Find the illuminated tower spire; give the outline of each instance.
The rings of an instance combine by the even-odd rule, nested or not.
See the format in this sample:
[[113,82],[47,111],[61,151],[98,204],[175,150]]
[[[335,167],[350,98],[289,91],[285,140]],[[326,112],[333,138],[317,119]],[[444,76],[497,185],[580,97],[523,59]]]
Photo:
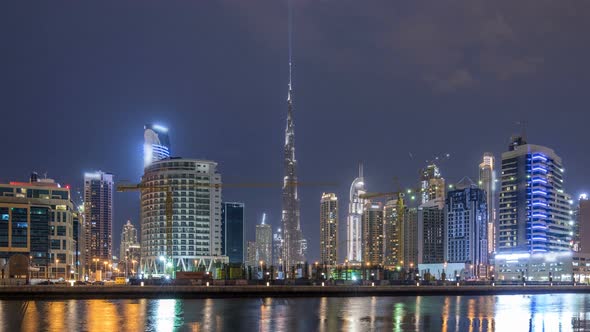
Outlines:
[[292,24],[290,2],[289,5],[289,77],[287,103],[287,120],[285,132],[284,159],[284,181],[282,193],[282,222],[284,245],[282,254],[283,258],[283,265],[288,278],[294,278],[293,272],[298,264],[302,264],[305,260],[304,256],[305,246],[305,241],[302,236],[300,222],[300,202],[297,190],[297,179],[296,170],[297,162],[295,156],[295,138],[293,113],[294,109],[293,104],[292,60],[291,51],[291,40]]

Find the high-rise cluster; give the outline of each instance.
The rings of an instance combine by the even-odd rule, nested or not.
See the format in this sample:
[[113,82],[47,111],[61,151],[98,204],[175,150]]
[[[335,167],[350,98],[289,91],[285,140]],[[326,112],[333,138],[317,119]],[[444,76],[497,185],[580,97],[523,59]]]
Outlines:
[[[447,186],[438,166],[432,162],[420,171],[417,186],[413,189],[387,193],[372,193],[367,191],[362,169],[351,185],[347,221],[347,254],[345,263],[420,271],[424,273],[438,274],[447,273],[476,278],[499,276],[505,279],[507,271],[515,271],[506,266],[516,257],[527,257],[545,253],[570,252],[574,249],[581,250],[587,245],[582,241],[587,230],[586,214],[587,197],[582,197],[574,219],[570,196],[564,190],[563,167],[561,159],[553,150],[543,146],[527,144],[522,137],[514,137],[507,152],[502,154],[501,174],[497,176],[494,154],[485,152],[479,167],[479,180],[476,184],[468,178]],[[322,215],[320,219],[323,230],[325,203],[322,198]],[[327,250],[323,236],[321,242],[321,253]],[[495,190],[500,180],[502,190]]]

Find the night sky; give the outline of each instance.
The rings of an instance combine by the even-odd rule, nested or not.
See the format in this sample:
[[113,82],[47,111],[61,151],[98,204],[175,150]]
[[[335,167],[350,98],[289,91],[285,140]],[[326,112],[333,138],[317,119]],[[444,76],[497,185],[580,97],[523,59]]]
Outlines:
[[[414,185],[425,160],[450,152],[452,158],[440,164],[444,178],[453,183],[468,175],[477,181],[478,165],[484,152],[505,152],[510,136],[521,131],[518,121],[525,121],[529,143],[550,146],[563,158],[566,169],[566,190],[576,196],[590,187],[588,146],[590,66],[590,0],[467,0],[431,1],[293,0],[293,40],[296,140],[300,182],[336,182],[336,187],[305,187],[300,190],[303,233],[309,240],[311,261],[319,258],[319,202],[322,191],[335,191],[340,199],[341,250],[343,254],[349,185],[357,174],[357,163],[363,161],[369,191],[393,191],[396,176],[403,186]],[[46,173],[59,182],[81,188],[85,171],[101,170],[114,173],[117,180],[138,181],[142,173],[143,124],[153,122],[169,126],[173,155],[216,160],[225,183],[254,182],[277,182],[275,189],[224,190],[224,200],[246,202],[247,238],[254,239],[254,227],[265,211],[274,227],[280,224],[282,166],[288,73],[287,0],[49,1],[5,1],[0,4],[0,141],[4,152],[0,169],[0,182],[27,180],[31,170]],[[139,212],[138,194],[117,192],[115,202],[114,248],[118,248],[121,226],[127,218],[138,224]]]

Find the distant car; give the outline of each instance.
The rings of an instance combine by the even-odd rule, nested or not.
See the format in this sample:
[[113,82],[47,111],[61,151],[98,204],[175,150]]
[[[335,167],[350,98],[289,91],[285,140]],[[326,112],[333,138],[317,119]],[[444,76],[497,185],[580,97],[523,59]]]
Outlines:
[[51,285],[55,284],[51,281],[47,280],[48,281],[43,281],[37,284],[38,285]]
[[104,284],[104,282],[102,281],[96,281],[92,283],[92,285],[103,286]]

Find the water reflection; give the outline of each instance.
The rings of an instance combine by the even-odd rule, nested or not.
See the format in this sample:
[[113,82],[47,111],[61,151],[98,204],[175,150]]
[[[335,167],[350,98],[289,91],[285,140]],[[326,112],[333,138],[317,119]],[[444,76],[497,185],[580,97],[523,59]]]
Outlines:
[[578,294],[528,295],[468,297],[463,296],[431,297],[304,298],[296,298],[175,300],[83,300],[22,302],[18,301],[0,301],[0,331],[71,331],[75,330],[98,331],[220,331],[224,330],[267,331],[361,331],[380,330],[401,331],[537,331],[590,331],[590,295]]

